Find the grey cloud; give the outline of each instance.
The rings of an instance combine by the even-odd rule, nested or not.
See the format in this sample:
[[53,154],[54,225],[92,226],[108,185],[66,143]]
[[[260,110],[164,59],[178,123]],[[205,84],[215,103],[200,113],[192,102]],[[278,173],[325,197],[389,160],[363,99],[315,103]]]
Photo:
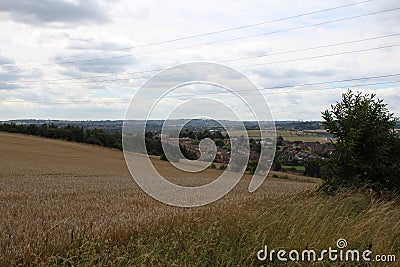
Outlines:
[[120,44],[114,42],[106,41],[99,42],[99,41],[92,38],[70,38],[69,44],[68,44],[66,48],[76,50],[110,50],[123,48],[129,46],[128,44],[124,46]]
[[22,87],[17,85],[11,84],[1,84],[0,82],[0,91],[3,90],[12,90],[21,88]]
[[[21,76],[19,70],[14,67],[13,65],[9,65],[9,64],[13,64],[14,62],[8,58],[5,57],[0,55],[0,90],[11,90],[19,88],[19,86],[12,84],[6,83],[8,82],[12,82],[16,81],[21,78]],[[2,66],[2,64],[8,64],[6,65]]]
[[96,43],[87,41],[89,42],[75,42],[66,47],[69,49],[80,50],[110,50],[122,48],[122,46],[109,42]]
[[0,90],[9,90],[18,89],[26,86],[29,84],[24,84],[23,85],[15,83],[23,79],[36,79],[40,78],[43,74],[41,70],[35,69],[37,70],[25,70],[17,66],[13,60],[9,58],[0,55]]
[[38,1],[26,0],[0,0],[0,12],[5,12],[9,14],[11,19],[15,21],[27,24],[38,24],[61,23],[69,23],[73,24],[94,22],[99,23],[104,23],[110,20],[109,16],[101,7],[98,3],[93,0],[79,0],[77,4],[75,4],[69,1],[61,0],[42,0]]
[[110,58],[98,60],[90,60],[70,63],[62,65],[63,61],[59,61],[60,65],[67,67],[72,67],[82,72],[99,73],[115,73],[124,72],[128,66],[133,65],[136,61],[132,55],[128,57],[122,57]]
[[79,78],[83,78],[85,77],[84,73],[83,73],[78,70],[70,68],[66,69],[63,69],[58,72],[59,74],[70,77]]
[[12,60],[11,59],[4,56],[0,55],[0,67],[2,67],[2,65],[7,64],[14,64],[15,62],[16,61]]
[[0,81],[5,82],[15,81],[16,80],[21,77],[20,75],[12,71],[8,70],[4,71],[0,71]]

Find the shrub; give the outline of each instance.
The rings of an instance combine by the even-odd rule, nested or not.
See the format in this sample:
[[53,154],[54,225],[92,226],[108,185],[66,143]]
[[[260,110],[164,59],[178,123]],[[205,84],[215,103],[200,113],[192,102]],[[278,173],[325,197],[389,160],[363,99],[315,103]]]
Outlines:
[[321,188],[325,191],[332,193],[336,192],[341,188],[357,188],[364,187],[372,189],[377,192],[398,192],[400,188],[400,139],[396,134],[394,128],[398,120],[388,110],[382,100],[376,99],[374,94],[364,94],[360,93],[354,94],[350,90],[342,96],[342,101],[331,106],[331,110],[327,110],[322,113],[324,128],[336,138],[335,149],[328,161],[326,166],[326,170],[323,175],[324,181]]

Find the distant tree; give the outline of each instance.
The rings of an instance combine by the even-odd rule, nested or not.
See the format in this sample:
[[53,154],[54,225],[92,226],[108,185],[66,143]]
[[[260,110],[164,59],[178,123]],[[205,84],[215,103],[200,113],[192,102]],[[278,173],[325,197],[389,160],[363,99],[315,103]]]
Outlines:
[[277,137],[277,146],[282,146],[284,141],[284,139],[281,135]]
[[393,116],[388,110],[383,101],[375,98],[375,94],[363,94],[359,92],[355,94],[350,90],[343,94],[341,102],[331,106],[331,110],[325,110],[322,114],[324,128],[336,138],[335,146],[335,150],[328,160],[325,173],[323,174],[324,182],[320,189],[333,193],[341,188],[351,188],[368,187],[378,192],[399,191],[400,187],[400,138],[395,134],[394,128],[398,119]]
[[213,131],[212,138],[213,139],[224,139],[224,135],[219,131],[215,131],[214,133]]
[[147,138],[152,139],[154,136],[153,132],[147,131],[145,133],[145,138]]
[[256,160],[251,160],[250,162],[249,160],[246,170],[248,171],[252,174],[254,174],[258,165],[258,161]]
[[222,140],[218,139],[216,141],[215,139],[215,144],[216,146],[221,148],[224,147],[225,144]]
[[168,160],[165,154],[161,154],[163,155],[160,155],[160,160],[167,161],[168,161]]
[[256,141],[255,139],[251,138],[249,139],[250,149],[252,151],[256,151],[257,153],[261,153],[261,143]]
[[27,127],[26,132],[26,134],[31,135],[38,135],[38,130],[39,130],[37,126],[32,124],[31,124]]
[[48,126],[47,124],[43,124],[39,126],[33,124],[27,125],[17,125],[14,123],[4,123],[0,125],[0,131],[4,131],[8,132],[25,134],[30,135],[34,135],[47,138],[59,139],[63,139],[69,141],[99,145],[111,148],[116,148],[122,150],[122,136],[120,132],[108,133],[103,130],[99,129],[89,130],[84,131],[83,127],[68,125],[62,128],[52,124]]
[[304,174],[305,176],[316,177],[321,177],[321,161],[319,160],[313,160],[315,161],[310,161],[305,164],[305,169]]
[[193,140],[194,139],[196,139],[196,133],[194,131],[190,131],[188,134],[188,137]]
[[282,161],[281,156],[282,158],[282,152],[277,150],[275,154],[274,160],[273,161],[272,170],[275,171],[280,171],[282,167]]
[[184,146],[180,146],[180,149],[182,154],[186,159],[193,160],[197,160],[198,158],[195,152],[189,150]]

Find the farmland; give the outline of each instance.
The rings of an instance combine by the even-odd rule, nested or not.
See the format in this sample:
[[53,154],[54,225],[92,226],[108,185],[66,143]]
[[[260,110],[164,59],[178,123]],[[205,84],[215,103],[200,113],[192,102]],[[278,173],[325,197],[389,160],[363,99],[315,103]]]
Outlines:
[[[391,253],[400,257],[400,209],[397,203],[378,200],[372,195],[357,192],[353,194],[343,193],[331,198],[314,192],[319,180],[276,173],[268,177],[260,189],[251,194],[246,191],[251,175],[245,175],[233,191],[219,201],[200,208],[178,208],[159,203],[144,193],[134,182],[127,169],[121,151],[90,145],[12,134],[0,133],[0,266],[53,265],[87,266],[100,265],[134,266],[141,265],[170,266],[250,265],[259,266],[256,254],[266,244],[276,248],[297,249],[309,247],[320,249],[335,245],[337,238],[346,238],[353,249],[369,247],[376,253]],[[187,174],[175,169],[168,163],[154,158],[153,162],[158,171],[174,182],[186,185],[205,184],[217,178],[221,171],[209,169],[203,172]]]
[[[328,142],[327,138],[331,137],[330,136],[330,135],[322,131],[304,131],[282,130],[276,130],[276,135],[277,137],[282,136],[284,140],[289,141],[317,142],[316,141],[323,143],[321,142]],[[255,139],[260,137],[260,130],[248,130],[247,133],[250,139],[251,138],[255,138]],[[240,131],[232,131],[231,134],[233,136],[237,136],[244,135],[244,132]],[[268,132],[266,130],[265,132],[266,136],[268,136]]]

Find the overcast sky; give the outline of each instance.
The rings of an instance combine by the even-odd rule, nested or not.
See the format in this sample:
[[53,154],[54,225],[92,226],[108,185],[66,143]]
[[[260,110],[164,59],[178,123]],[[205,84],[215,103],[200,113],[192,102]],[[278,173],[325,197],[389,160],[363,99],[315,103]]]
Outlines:
[[[336,1],[275,0],[265,1],[182,1],[82,0],[0,0],[0,120],[29,118],[44,119],[123,119],[130,99],[149,77],[166,68],[185,63],[196,62],[211,62],[224,64],[244,74],[259,88],[269,88],[262,91],[276,120],[321,120],[320,113],[341,98],[341,94],[349,87],[359,90],[376,93],[379,98],[383,98],[391,111],[400,117],[400,2],[389,0],[361,1],[340,0]],[[190,93],[204,95],[210,88],[198,86],[186,90]],[[182,103],[182,99],[170,97],[168,104],[173,106]],[[165,77],[170,82],[179,82],[179,75]],[[224,103],[224,93],[213,97]],[[219,112],[218,106],[211,106],[208,111]],[[321,12],[315,12],[345,5],[349,6]],[[154,117],[163,118],[163,108]],[[232,77],[222,77],[221,82]]]

